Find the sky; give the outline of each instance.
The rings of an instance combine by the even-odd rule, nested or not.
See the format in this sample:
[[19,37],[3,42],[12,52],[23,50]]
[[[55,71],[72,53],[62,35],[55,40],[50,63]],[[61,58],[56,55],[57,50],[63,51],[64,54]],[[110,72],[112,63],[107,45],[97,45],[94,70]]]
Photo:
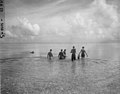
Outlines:
[[6,37],[1,41],[21,41],[42,42],[88,42],[92,41],[97,42],[108,42],[115,41],[120,42],[120,31],[119,33],[120,27],[120,1],[118,0],[5,0],[5,13],[6,31],[5,29]]

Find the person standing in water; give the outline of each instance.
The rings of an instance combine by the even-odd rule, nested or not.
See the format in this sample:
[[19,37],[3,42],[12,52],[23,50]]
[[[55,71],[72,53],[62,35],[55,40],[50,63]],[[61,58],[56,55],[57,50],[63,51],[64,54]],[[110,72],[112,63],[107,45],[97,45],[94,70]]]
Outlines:
[[66,50],[65,48],[63,52],[64,58],[65,60],[66,57]]
[[72,50],[71,48],[71,54],[72,52],[71,59],[72,61],[76,60],[76,50],[74,45]]
[[53,57],[52,50],[51,48],[47,55],[47,57],[50,61]]
[[63,49],[62,48],[60,53],[59,51],[58,58],[60,59],[64,59]]
[[85,58],[85,53],[87,57],[88,57],[88,56],[85,50],[84,49],[84,45],[78,55],[78,59],[79,59],[81,55],[81,58]]

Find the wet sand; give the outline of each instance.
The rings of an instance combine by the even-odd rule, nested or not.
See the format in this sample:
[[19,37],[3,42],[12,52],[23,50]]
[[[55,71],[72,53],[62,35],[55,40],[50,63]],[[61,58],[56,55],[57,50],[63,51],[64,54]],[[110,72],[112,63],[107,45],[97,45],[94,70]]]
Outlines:
[[19,54],[18,57],[4,58],[0,60],[1,68],[1,94],[120,94],[120,61],[114,61],[97,59],[93,59],[87,58],[83,60],[76,60],[75,62],[71,62],[70,59],[62,60],[58,60],[55,56],[54,60],[49,61],[44,57],[24,57],[19,57]]

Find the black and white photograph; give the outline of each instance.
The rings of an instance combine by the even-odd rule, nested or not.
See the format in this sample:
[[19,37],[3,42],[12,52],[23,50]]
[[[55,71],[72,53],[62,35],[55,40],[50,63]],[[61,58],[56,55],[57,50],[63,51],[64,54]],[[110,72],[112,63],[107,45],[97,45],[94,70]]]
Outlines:
[[120,0],[0,0],[0,75],[0,94],[120,94]]

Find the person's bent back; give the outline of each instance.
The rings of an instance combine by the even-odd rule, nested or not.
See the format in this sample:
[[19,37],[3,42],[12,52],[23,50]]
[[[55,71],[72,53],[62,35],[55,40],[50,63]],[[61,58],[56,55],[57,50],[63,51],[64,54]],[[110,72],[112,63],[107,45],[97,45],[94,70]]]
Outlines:
[[49,53],[48,51],[47,58],[51,60],[53,57],[52,50],[51,48]]
[[66,50],[65,48],[63,52],[64,58],[65,60],[66,57]]
[[62,48],[60,53],[59,51],[58,58],[60,59],[64,59],[64,56]]

